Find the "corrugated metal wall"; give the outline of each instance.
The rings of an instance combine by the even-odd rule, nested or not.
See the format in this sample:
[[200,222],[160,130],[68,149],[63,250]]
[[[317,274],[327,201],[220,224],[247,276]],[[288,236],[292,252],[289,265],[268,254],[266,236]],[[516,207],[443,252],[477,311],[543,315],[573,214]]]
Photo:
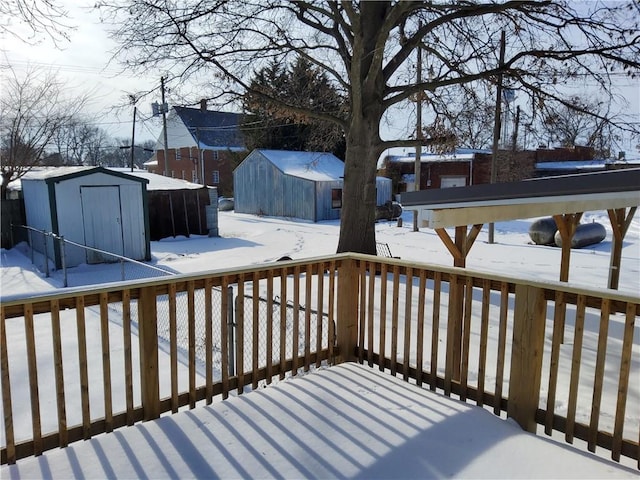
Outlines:
[[342,190],[343,186],[342,180],[335,180],[337,181],[317,182],[316,185],[316,194],[317,202],[316,207],[317,221],[326,220],[334,220],[340,218],[341,209],[332,208],[332,190],[337,189]]
[[377,199],[376,206],[384,205],[388,201],[392,201],[392,180],[389,178],[381,177],[377,177],[376,180],[377,195]]
[[315,196],[315,182],[297,177],[286,175],[265,158],[259,151],[253,151],[234,172],[234,197],[235,211],[239,213],[300,218],[315,221],[316,217]]
[[[342,189],[343,180],[317,182],[297,177],[286,175],[274,165],[260,152],[256,150],[249,154],[243,162],[234,170],[234,199],[236,212],[260,215],[292,217],[315,221],[340,219],[341,209],[332,208],[332,189]],[[392,199],[392,180],[387,178],[378,177],[376,181],[377,187],[377,205],[381,205]]]

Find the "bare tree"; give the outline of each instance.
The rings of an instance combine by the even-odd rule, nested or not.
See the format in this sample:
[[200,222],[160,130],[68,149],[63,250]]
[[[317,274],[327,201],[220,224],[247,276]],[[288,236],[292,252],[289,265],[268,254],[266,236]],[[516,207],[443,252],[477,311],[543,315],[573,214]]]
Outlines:
[[549,144],[564,147],[582,146],[593,147],[599,157],[608,158],[620,139],[607,120],[610,116],[610,104],[597,98],[576,95],[568,98],[566,103],[551,102],[543,106],[541,116],[540,128],[543,138],[547,139]]
[[3,86],[0,96],[0,170],[2,177],[2,197],[5,197],[7,185],[13,180],[20,178],[35,166],[39,164],[47,152],[55,135],[72,122],[87,103],[87,97],[66,97],[62,83],[50,72],[40,75],[34,70],[29,70],[22,76],[18,76],[12,69],[4,70]]
[[[99,6],[114,23],[113,36],[120,45],[117,55],[125,66],[142,71],[153,67],[172,72],[174,80],[209,78],[212,99],[236,99],[248,91],[256,95],[268,95],[252,89],[251,78],[272,59],[284,61],[299,55],[323,70],[348,99],[349,111],[332,113],[279,101],[292,112],[334,122],[344,130],[346,141],[345,172],[338,251],[375,252],[375,178],[378,155],[388,146],[416,146],[418,140],[383,141],[380,136],[381,121],[388,110],[425,91],[435,96],[445,87],[495,81],[500,74],[535,98],[564,99],[563,87],[567,79],[588,77],[605,89],[611,85],[612,71],[636,74],[640,65],[639,8],[635,2],[588,2],[533,0],[510,0],[498,2],[363,1],[245,0],[241,2],[222,1],[104,0]],[[419,84],[408,67],[417,47],[424,49],[424,68],[430,72]],[[500,31],[505,31],[508,41],[507,56],[501,65],[498,61]]]
[[60,41],[69,41],[69,31],[74,28],[67,23],[68,13],[57,0],[5,0],[0,3],[0,34],[8,34],[27,44],[34,44],[48,38],[58,47]]

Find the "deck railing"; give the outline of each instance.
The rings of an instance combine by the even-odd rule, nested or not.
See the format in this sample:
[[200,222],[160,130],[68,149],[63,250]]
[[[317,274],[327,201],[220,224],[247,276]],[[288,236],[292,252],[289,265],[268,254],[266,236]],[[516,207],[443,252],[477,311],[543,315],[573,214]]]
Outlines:
[[[343,254],[329,257],[102,286],[27,297],[3,298],[0,310],[0,350],[3,412],[2,464],[128,425],[235,395],[314,368],[346,361],[360,361],[422,386],[491,408],[498,415],[509,415],[528,431],[562,432],[569,444],[580,438],[591,452],[600,447],[609,450],[614,461],[624,456],[638,460],[640,386],[637,381],[640,365],[635,320],[640,314],[640,298],[615,292],[581,289],[559,283],[539,283],[463,270],[353,254]],[[234,296],[224,294],[233,285]]]

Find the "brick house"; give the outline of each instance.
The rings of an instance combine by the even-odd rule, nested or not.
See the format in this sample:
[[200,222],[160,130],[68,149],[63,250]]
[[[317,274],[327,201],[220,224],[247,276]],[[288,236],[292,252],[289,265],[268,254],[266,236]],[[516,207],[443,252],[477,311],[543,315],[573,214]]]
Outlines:
[[167,118],[167,156],[165,160],[164,139],[164,130],[157,141],[154,157],[144,165],[149,172],[205,185],[217,187],[220,195],[229,196],[233,195],[233,170],[247,154],[240,128],[242,114],[207,110],[206,102],[202,100],[200,109],[175,106],[171,108]]
[[[573,148],[559,148],[517,151],[499,150],[496,162],[496,182],[511,182],[543,176],[607,169],[611,167],[602,160],[595,160],[593,148],[577,146]],[[458,149],[455,153],[442,155],[429,153],[422,153],[420,190],[491,183],[491,152],[486,150]],[[382,156],[379,163],[379,174],[391,178],[393,182],[394,194],[415,190],[415,153],[410,149],[404,149],[397,152],[390,152]]]

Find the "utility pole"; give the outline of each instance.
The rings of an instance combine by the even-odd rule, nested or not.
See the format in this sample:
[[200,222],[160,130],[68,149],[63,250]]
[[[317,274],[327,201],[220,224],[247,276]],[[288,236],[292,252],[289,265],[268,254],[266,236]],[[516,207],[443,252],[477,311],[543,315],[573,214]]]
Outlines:
[[134,169],[134,156],[135,134],[135,127],[137,108],[135,104],[136,100],[134,96],[130,94],[130,99],[132,102],[134,107],[133,112],[133,119],[132,134],[130,150],[130,169],[132,173]]
[[518,132],[520,120],[520,107],[519,104],[516,108],[516,114],[514,127],[514,131],[512,137],[512,151],[516,152],[517,148],[517,142]]
[[[417,124],[416,125],[416,139],[420,142],[416,147],[416,156],[414,164],[415,185],[414,186],[415,191],[419,191],[421,188],[421,165],[422,143],[423,136],[422,127],[422,100],[423,92],[419,91],[416,95],[417,108],[416,113]],[[422,59],[421,46],[419,45],[417,49],[417,75],[416,80],[417,84],[422,84]],[[418,213],[415,209],[413,212],[413,232],[419,231],[418,220]],[[421,28],[421,23],[418,28]]]
[[[492,184],[496,182],[496,160],[498,152],[498,144],[500,137],[501,117],[502,87],[503,75],[501,70],[504,64],[506,37],[504,29],[501,35],[500,47],[499,68],[496,97],[494,121],[492,153],[491,168],[491,176],[490,183]],[[494,243],[494,223],[489,224],[488,241],[489,245]]]
[[164,176],[169,176],[168,171],[168,141],[167,128],[166,115],[168,109],[165,102],[165,83],[164,85],[165,78],[163,75],[161,78],[161,95],[163,124],[164,156]]

